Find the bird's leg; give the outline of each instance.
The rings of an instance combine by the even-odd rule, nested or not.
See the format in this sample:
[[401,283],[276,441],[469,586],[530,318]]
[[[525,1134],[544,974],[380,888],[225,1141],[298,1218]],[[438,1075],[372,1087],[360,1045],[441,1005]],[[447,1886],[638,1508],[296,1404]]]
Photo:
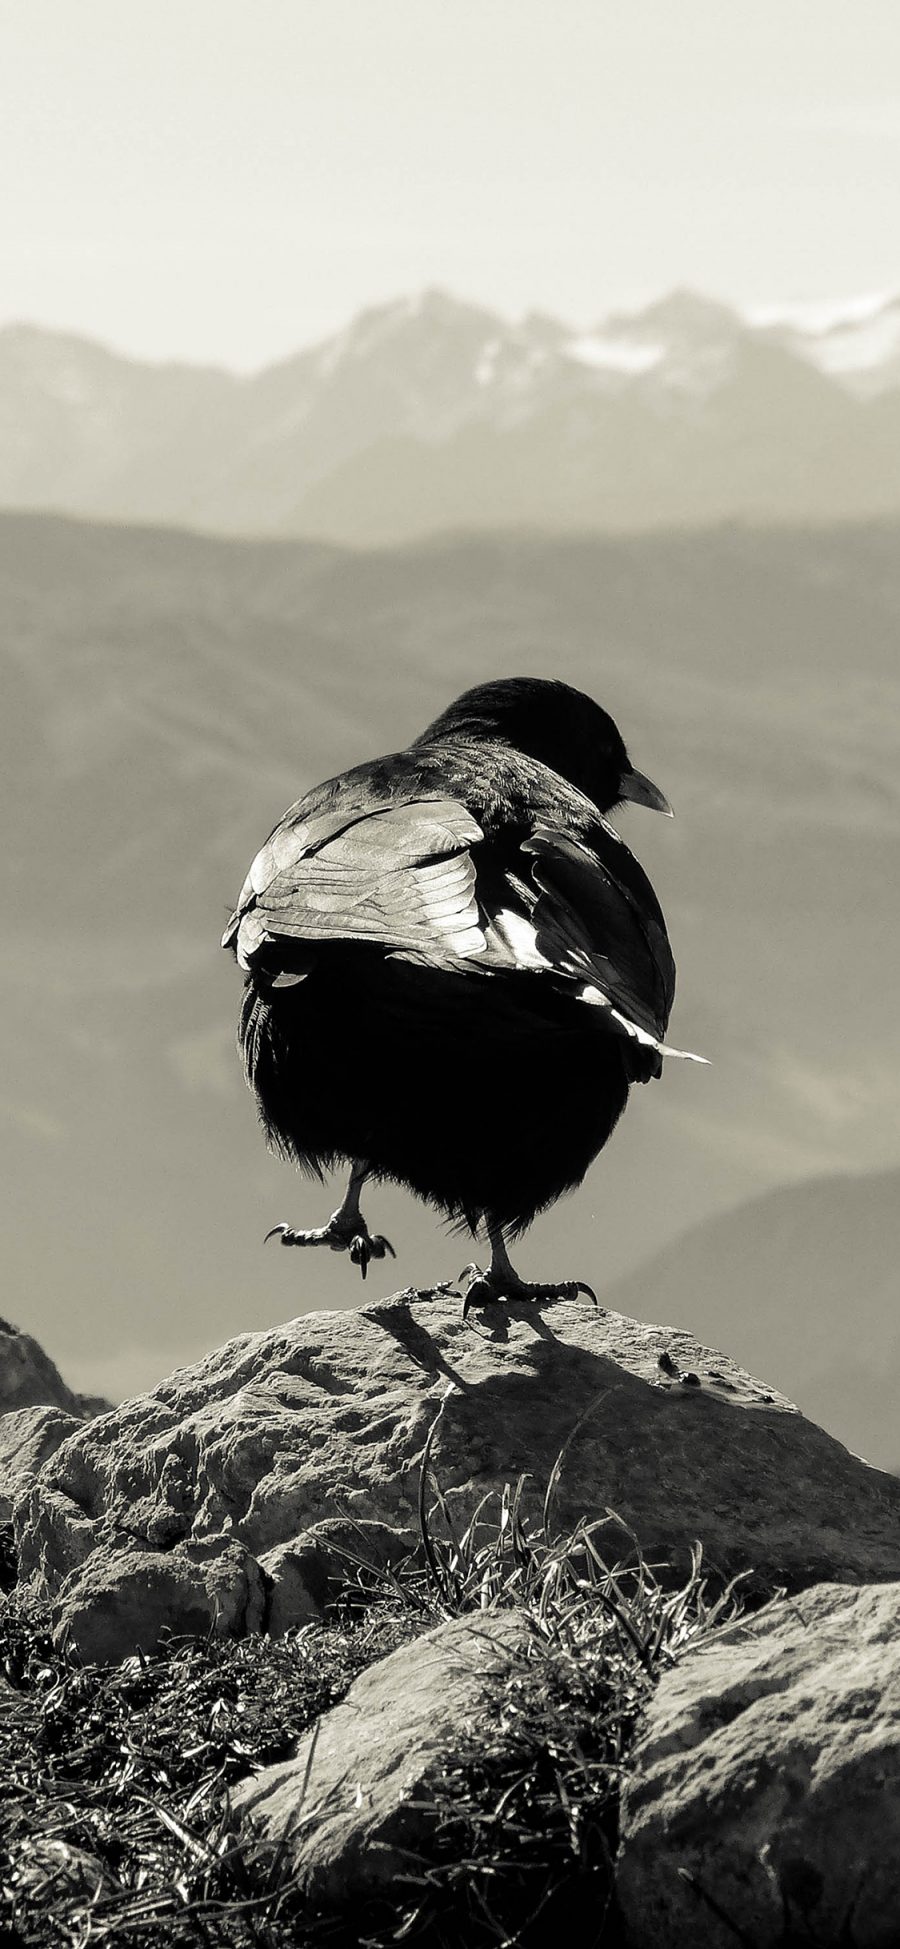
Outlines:
[[358,1265],[365,1281],[370,1260],[396,1256],[390,1241],[382,1235],[372,1235],[360,1210],[361,1190],[368,1174],[367,1166],[355,1164],[352,1169],[344,1198],[324,1227],[307,1230],[296,1230],[283,1223],[275,1227],[266,1235],[267,1240],[278,1235],[283,1246],[326,1246],[335,1251],[348,1251],[352,1263]]
[[491,1246],[491,1262],[487,1271],[483,1271],[474,1263],[464,1268],[461,1278],[469,1280],[465,1290],[463,1313],[464,1318],[472,1305],[500,1301],[525,1301],[533,1303],[558,1299],[572,1299],[582,1292],[598,1305],[596,1296],[591,1287],[580,1281],[566,1281],[550,1283],[524,1282],[515,1271],[510,1261],[501,1227],[485,1219]]

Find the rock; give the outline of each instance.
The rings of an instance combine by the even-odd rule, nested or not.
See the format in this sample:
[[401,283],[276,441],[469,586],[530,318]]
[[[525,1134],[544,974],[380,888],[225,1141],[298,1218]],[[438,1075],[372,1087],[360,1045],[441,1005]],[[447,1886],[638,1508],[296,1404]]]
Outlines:
[[33,1479],[42,1465],[58,1448],[64,1439],[81,1426],[80,1418],[59,1406],[27,1406],[0,1415],[0,1522],[9,1523],[14,1502]]
[[407,1554],[406,1539],[387,1524],[366,1520],[363,1536],[353,1523],[333,1519],[309,1530],[299,1541],[282,1543],[261,1554],[260,1562],[269,1594],[265,1628],[275,1636],[322,1617],[336,1586],[352,1578],[361,1559],[369,1571],[395,1563]]
[[[465,1322],[458,1298],[404,1296],[357,1311],[310,1314],[270,1331],[240,1337],[143,1395],[68,1436],[15,1509],[22,1577],[75,1626],[81,1594],[95,1609],[103,1577],[110,1596],[103,1637],[110,1658],[132,1651],[135,1616],[130,1600],[118,1611],[116,1555],[140,1547],[172,1593],[171,1629],[192,1629],[204,1559],[197,1546],[233,1541],[259,1565],[267,1596],[265,1622],[280,1628],[321,1610],[330,1588],[345,1574],[348,1524],[367,1534],[378,1553],[416,1540],[420,1465],[428,1431],[441,1409],[432,1455],[434,1470],[458,1519],[464,1522],[487,1491],[530,1471],[526,1508],[538,1519],[548,1475],[568,1441],[552,1519],[559,1530],[612,1509],[632,1528],[650,1557],[683,1575],[694,1539],[702,1539],[708,1567],[726,1576],[749,1569],[759,1590],[900,1577],[900,1481],[869,1467],[729,1360],[682,1334],[593,1310],[586,1302],[487,1309]],[[631,1538],[611,1521],[607,1548],[614,1559],[630,1553]]]
[[786,1942],[852,1943],[855,1949],[896,1949],[900,1931],[900,1584],[858,1589],[826,1584],[725,1630],[682,1660],[658,1687],[632,1758],[623,1806],[617,1887],[631,1948],[732,1949],[737,1940],[761,1949]]
[[67,1386],[54,1363],[33,1338],[5,1320],[0,1320],[0,1415],[29,1406],[54,1405],[82,1420],[105,1411],[111,1405],[99,1397],[78,1395]]
[[0,1523],[9,1524],[15,1502],[45,1462],[61,1444],[64,1439],[90,1417],[108,1410],[110,1404],[99,1397],[80,1396],[67,1387],[54,1363],[35,1340],[4,1320],[0,1320]]
[[514,1658],[524,1655],[529,1629],[518,1612],[455,1619],[432,1630],[373,1665],[355,1681],[343,1701],[323,1716],[300,1742],[294,1759],[268,1768],[233,1791],[233,1804],[239,1818],[251,1824],[255,1837],[277,1849],[283,1844],[291,1878],[296,1877],[310,1901],[332,1910],[371,1896],[409,1872],[410,1852],[419,1850],[437,1820],[427,1787],[427,1774],[444,1755],[458,1756],[468,1737],[476,1737],[491,1699],[500,1692]]
[[237,1637],[262,1629],[266,1602],[263,1576],[252,1555],[237,1543],[210,1539],[197,1544],[180,1544],[168,1554],[160,1554],[135,1542],[95,1549],[83,1565],[60,1584],[55,1607],[55,1636],[70,1643],[85,1663],[98,1664],[116,1661],[125,1643],[131,1651],[154,1649],[165,1633],[203,1637]]
[[[9,1888],[21,1900],[23,1896],[32,1903],[46,1902],[48,1895],[54,1896],[57,1906],[61,1894],[67,1897],[80,1894],[88,1899],[96,1896],[104,1881],[104,1873],[96,1857],[64,1840],[38,1836],[12,1842],[9,1852]],[[10,1935],[10,1947],[23,1938]]]

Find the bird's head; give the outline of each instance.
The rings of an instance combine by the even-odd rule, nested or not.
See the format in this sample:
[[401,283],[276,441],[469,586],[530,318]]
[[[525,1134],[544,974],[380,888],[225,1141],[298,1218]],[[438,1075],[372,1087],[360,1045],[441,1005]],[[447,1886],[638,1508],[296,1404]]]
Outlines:
[[587,695],[560,681],[531,678],[511,678],[477,686],[464,693],[433,722],[417,741],[418,745],[441,738],[481,739],[508,744],[552,769],[587,796],[604,813],[626,800],[672,815],[671,808],[661,791],[631,764],[623,739],[613,719]]

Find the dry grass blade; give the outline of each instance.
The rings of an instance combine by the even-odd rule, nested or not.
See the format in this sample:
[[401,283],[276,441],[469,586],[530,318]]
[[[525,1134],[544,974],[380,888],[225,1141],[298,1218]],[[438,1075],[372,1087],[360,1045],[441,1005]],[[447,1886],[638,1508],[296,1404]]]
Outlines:
[[[427,1433],[420,1468],[418,1499],[418,1513],[420,1532],[426,1563],[435,1587],[448,1604],[457,1596],[456,1580],[448,1570],[442,1553],[434,1539],[427,1508],[427,1488],[431,1459],[431,1452],[447,1399],[446,1394]],[[453,1537],[452,1523],[442,1491],[437,1491],[442,1514]],[[454,1535],[454,1540],[458,1556],[459,1546]]]
[[566,1456],[582,1426],[597,1410],[610,1391],[605,1389],[592,1398],[572,1427],[554,1463],[547,1481],[542,1510],[541,1527],[545,1536],[549,1534],[550,1513],[557,1491]]

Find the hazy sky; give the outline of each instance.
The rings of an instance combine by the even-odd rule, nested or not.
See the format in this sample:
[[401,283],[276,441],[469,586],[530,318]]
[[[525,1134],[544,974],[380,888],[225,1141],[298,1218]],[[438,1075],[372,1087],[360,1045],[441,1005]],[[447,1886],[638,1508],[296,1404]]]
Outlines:
[[360,305],[436,282],[510,312],[540,305],[586,324],[614,303],[640,301],[679,281],[740,301],[844,294],[900,286],[900,0],[359,0],[0,0],[2,44],[0,321],[22,317],[94,334],[135,353],[255,365],[341,325]]

